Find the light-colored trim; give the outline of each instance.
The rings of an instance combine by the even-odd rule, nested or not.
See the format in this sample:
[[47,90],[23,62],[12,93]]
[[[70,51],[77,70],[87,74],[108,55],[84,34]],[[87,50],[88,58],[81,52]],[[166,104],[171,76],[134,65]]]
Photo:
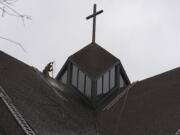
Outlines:
[[126,90],[124,90],[118,95],[107,105],[103,108],[103,112],[104,110],[108,110],[113,106],[126,94],[137,82],[133,82],[131,85],[127,86],[128,87],[124,89]]
[[180,135],[180,128],[176,133],[175,135]]
[[38,74],[40,78],[53,90],[55,94],[63,100],[66,101],[68,101],[68,99],[61,94],[59,94],[61,93],[57,91],[54,87],[54,86],[51,85],[49,81],[48,83],[48,79],[47,81],[36,68],[33,68],[34,70],[37,74],[37,76]]
[[11,98],[8,96],[4,89],[0,86],[0,97],[4,103],[7,107],[8,109],[17,121],[23,130],[27,135],[36,135],[35,133],[31,128],[23,117],[15,106],[12,102]]

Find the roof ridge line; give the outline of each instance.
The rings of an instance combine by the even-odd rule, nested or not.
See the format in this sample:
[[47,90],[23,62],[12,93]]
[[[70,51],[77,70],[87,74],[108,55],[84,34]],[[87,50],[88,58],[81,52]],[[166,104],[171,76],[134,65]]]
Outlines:
[[175,135],[180,135],[180,130],[179,128]]
[[108,110],[114,106],[114,104],[115,104],[129,91],[133,86],[134,88],[134,85],[139,81],[135,81],[137,82],[134,82],[130,85],[126,87],[124,91],[117,95],[114,99],[110,101],[110,103],[106,105],[103,109],[103,111]]
[[33,67],[34,71],[38,74],[39,74],[40,78],[49,86],[47,87],[50,87],[58,97],[63,98],[61,99],[67,102],[69,100],[65,97],[63,96],[65,95],[63,95],[58,92],[57,91],[47,80],[43,77],[37,69]]

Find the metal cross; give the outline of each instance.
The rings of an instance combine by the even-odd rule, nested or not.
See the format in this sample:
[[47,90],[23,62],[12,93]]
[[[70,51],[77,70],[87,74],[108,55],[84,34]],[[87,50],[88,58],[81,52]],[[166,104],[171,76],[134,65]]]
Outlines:
[[104,10],[99,10],[101,11],[96,12],[96,4],[94,4],[93,14],[85,18],[88,19],[86,20],[93,18],[93,27],[92,40],[93,44],[95,42],[96,28],[96,16],[104,12],[102,11]]

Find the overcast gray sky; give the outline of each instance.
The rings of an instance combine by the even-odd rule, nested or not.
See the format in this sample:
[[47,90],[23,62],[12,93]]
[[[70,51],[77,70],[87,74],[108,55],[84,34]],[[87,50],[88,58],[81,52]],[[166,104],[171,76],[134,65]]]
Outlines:
[[68,56],[72,54],[91,42],[92,20],[87,20],[84,18],[92,13],[93,3],[97,3],[97,9],[99,10],[103,9],[105,12],[97,17],[97,43],[120,59],[131,81],[141,80],[180,66],[180,0],[19,0],[14,7],[21,12],[32,16],[32,20],[26,20],[25,22],[26,26],[24,27],[21,20],[16,18],[5,15],[5,17],[0,17],[0,35],[14,40],[20,42],[29,53],[24,53],[20,48],[4,40],[0,40],[0,49],[9,54],[32,66],[37,67],[40,71],[49,61],[55,61],[56,65],[55,72],[57,73],[61,68]]

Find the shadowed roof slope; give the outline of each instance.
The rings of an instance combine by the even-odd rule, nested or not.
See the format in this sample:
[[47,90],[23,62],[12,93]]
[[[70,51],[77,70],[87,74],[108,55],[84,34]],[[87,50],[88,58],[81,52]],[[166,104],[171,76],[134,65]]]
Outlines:
[[114,56],[103,48],[97,44],[95,43],[91,43],[82,49],[71,56],[70,55],[69,59],[72,63],[76,65],[89,75],[90,77],[94,77],[95,78],[101,75],[105,72],[107,71],[113,66],[119,62],[120,62],[119,59]]
[[[170,135],[174,135],[180,128],[180,68],[175,69],[148,79],[138,82],[127,92],[109,109],[104,109],[111,101],[125,89],[117,90],[115,94],[113,94],[100,106],[95,110],[89,107],[76,96],[72,92],[71,88],[61,85],[63,90],[61,92],[57,90],[58,93],[68,99],[66,101],[59,97],[57,93],[54,92],[52,86],[49,84],[31,67],[0,51],[0,84],[12,100],[13,103],[34,131],[39,135],[99,135]],[[7,134],[8,129],[14,131],[14,135],[19,135],[18,132],[21,132],[16,122],[12,124],[13,116],[11,119],[11,114],[3,114],[7,112],[6,107],[0,100],[0,133],[4,132]]]
[[[40,73],[33,68],[18,60],[0,51],[0,84],[5,91],[11,99],[13,103],[29,125],[38,135],[53,135],[57,134],[66,135],[77,135],[81,134],[85,135],[96,134],[95,123],[94,117],[92,111],[88,107],[84,106],[81,102],[77,103],[75,100],[71,99],[67,96],[67,101],[57,95],[65,96],[60,92],[55,92],[50,84],[42,77]],[[9,130],[13,131],[14,135],[18,135],[18,128],[10,124],[12,124],[8,117],[5,117],[3,121],[1,117],[6,116],[1,113],[2,107],[1,102],[1,97],[0,100],[0,126],[1,126],[0,130],[8,134]],[[13,120],[15,118],[10,113],[9,117],[11,116]],[[6,110],[8,108],[5,106]]]
[[180,68],[175,69],[156,76],[136,83],[117,103],[109,110],[100,110],[99,117],[99,125],[103,135],[105,134],[120,135],[120,134],[125,135],[174,135],[180,128],[180,72]]

